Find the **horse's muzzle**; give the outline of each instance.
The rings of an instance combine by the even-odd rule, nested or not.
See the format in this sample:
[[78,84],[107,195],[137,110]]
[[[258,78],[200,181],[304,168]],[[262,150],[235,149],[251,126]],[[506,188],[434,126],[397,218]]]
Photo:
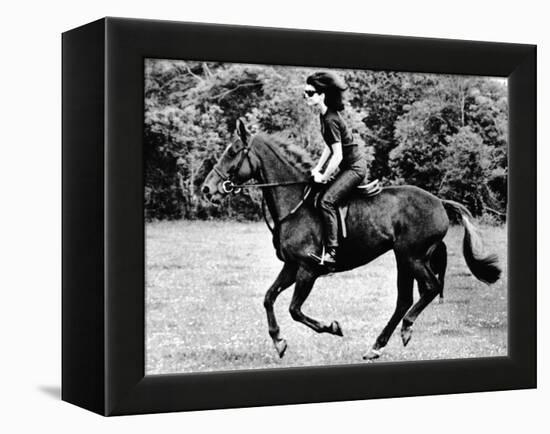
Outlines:
[[217,206],[221,204],[223,196],[222,195],[217,189],[212,189],[212,187],[208,185],[203,185],[201,189],[202,196],[209,202],[212,204]]

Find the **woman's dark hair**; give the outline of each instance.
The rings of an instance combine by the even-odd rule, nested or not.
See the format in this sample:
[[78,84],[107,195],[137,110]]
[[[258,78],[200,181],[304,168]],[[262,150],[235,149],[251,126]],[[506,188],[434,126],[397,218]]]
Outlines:
[[317,72],[307,77],[306,83],[311,85],[320,93],[325,94],[325,103],[328,108],[338,111],[342,111],[344,109],[343,98],[343,93],[347,88],[347,87],[344,81],[334,74],[330,72]]

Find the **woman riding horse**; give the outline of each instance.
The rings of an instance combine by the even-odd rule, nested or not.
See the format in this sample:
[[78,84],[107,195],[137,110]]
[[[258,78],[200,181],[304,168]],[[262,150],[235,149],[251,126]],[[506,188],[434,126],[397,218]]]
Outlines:
[[342,96],[347,87],[345,83],[333,73],[327,72],[316,72],[307,78],[304,94],[307,104],[320,112],[321,133],[325,142],[325,147],[317,164],[312,170],[313,179],[317,183],[326,183],[339,168],[340,171],[332,183],[323,194],[320,201],[320,207],[324,225],[324,237],[326,252],[320,255],[322,263],[330,266],[336,264],[336,254],[338,246],[338,226],[337,207],[365,178],[367,170],[365,156],[354,142],[351,134],[340,114],[344,108]]
[[[475,277],[486,283],[494,283],[499,279],[501,272],[496,255],[484,253],[482,241],[472,223],[472,216],[464,206],[450,200],[441,199],[419,188],[411,186],[392,186],[384,188],[377,196],[370,198],[364,195],[352,195],[346,222],[348,235],[339,247],[338,261],[331,269],[312,262],[311,252],[322,248],[321,223],[317,210],[304,201],[303,185],[310,171],[301,164],[303,150],[265,134],[251,135],[243,121],[239,119],[233,139],[204,181],[202,190],[207,199],[218,202],[224,195],[235,192],[235,188],[261,188],[267,205],[274,220],[273,241],[277,255],[284,263],[281,272],[267,291],[264,300],[269,332],[277,352],[282,358],[287,348],[287,342],[281,335],[274,311],[274,303],[280,293],[294,284],[294,292],[289,310],[292,318],[319,333],[327,333],[337,336],[344,335],[338,321],[326,323],[306,315],[301,308],[310,294],[317,278],[331,271],[346,271],[368,263],[390,250],[394,250],[397,267],[397,302],[394,312],[371,348],[363,357],[371,361],[379,357],[399,322],[402,322],[401,337],[405,346],[411,338],[413,325],[420,314],[443,289],[447,258],[446,246],[443,240],[449,226],[449,215],[453,215],[464,227],[463,253],[466,263]],[[416,279],[420,299],[413,304],[413,284]],[[254,178],[260,184],[240,184]]]

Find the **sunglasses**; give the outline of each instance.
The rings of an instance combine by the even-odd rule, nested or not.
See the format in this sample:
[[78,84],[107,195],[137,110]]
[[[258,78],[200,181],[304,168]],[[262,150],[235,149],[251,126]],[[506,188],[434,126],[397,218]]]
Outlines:
[[304,96],[310,98],[314,96],[314,95],[318,93],[316,90],[305,90],[304,92]]

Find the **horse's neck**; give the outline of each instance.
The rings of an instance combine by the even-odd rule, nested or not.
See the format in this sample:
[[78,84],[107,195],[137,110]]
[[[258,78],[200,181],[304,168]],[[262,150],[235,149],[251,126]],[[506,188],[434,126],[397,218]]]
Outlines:
[[[263,189],[265,199],[270,212],[275,220],[278,221],[286,217],[302,198],[304,187],[301,183],[296,185],[274,187],[268,187]],[[265,155],[261,158],[262,162],[261,174],[262,178],[262,182],[269,183],[296,181],[301,181],[306,177],[299,170],[293,167],[291,163],[285,161],[273,151],[269,150],[273,155]]]

